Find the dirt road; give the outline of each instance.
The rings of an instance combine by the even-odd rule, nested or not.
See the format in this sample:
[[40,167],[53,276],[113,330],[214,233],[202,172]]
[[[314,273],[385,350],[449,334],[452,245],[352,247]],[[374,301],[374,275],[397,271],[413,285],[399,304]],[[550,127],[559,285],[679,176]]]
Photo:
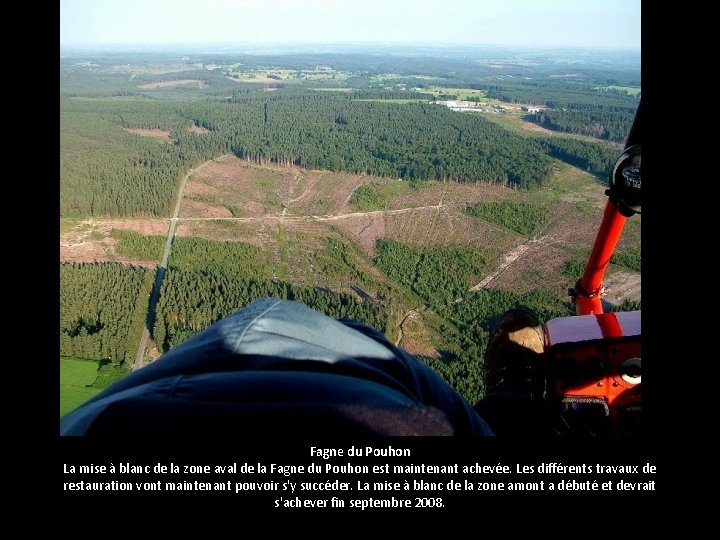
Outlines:
[[156,271],[155,282],[150,296],[147,319],[147,323],[144,327],[133,367],[133,371],[143,367],[143,360],[150,333],[150,329],[154,324],[156,316],[156,309],[161,287],[167,268],[167,264],[171,250],[176,228],[183,195],[187,182],[190,176],[209,164],[213,161],[210,160],[191,170],[182,178],[178,191],[176,203],[171,221],[165,246],[161,262]]

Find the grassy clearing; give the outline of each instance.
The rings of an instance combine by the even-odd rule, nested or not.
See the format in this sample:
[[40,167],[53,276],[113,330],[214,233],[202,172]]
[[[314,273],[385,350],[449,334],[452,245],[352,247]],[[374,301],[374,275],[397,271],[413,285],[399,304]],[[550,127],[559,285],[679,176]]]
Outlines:
[[302,70],[276,69],[262,70],[261,69],[250,71],[241,71],[231,70],[230,77],[234,80],[239,82],[260,83],[296,82],[307,81],[343,81],[349,78],[351,74],[332,69],[322,70]]
[[314,88],[310,88],[310,90],[324,92],[338,92],[349,93],[353,91],[353,88],[343,87],[312,87]]
[[60,357],[60,414],[61,416],[72,410],[99,392],[101,388],[92,386],[97,380],[98,364],[96,361],[66,357]]
[[378,98],[369,98],[367,99],[356,99],[352,101],[365,102],[372,102],[387,103],[398,104],[421,103],[425,103],[429,100],[421,99],[415,99],[393,98],[386,99]]
[[60,233],[61,235],[69,232],[74,229],[77,225],[77,220],[65,218],[60,218]]
[[546,134],[531,131],[530,128],[533,126],[528,126],[529,122],[522,120],[521,116],[517,114],[511,114],[508,113],[504,114],[483,115],[483,118],[493,122],[514,133],[526,137],[538,137],[543,136]]
[[129,370],[116,364],[108,364],[102,365],[96,360],[60,356],[60,417],[73,410],[97,394],[105,388],[128,374]]
[[597,87],[597,89],[604,90],[613,90],[617,91],[624,92],[631,96],[638,96],[641,92],[641,87],[623,86],[611,85],[609,86]]
[[526,194],[528,201],[539,202],[551,204],[559,200],[571,202],[584,207],[604,207],[607,198],[604,194],[605,184],[601,183],[597,178],[589,173],[578,168],[553,158],[550,181],[538,189]]
[[[576,134],[550,130],[544,128],[523,118],[524,113],[516,111],[511,111],[501,114],[487,114],[482,117],[501,126],[507,130],[524,137],[531,137],[540,138],[551,137],[575,139],[619,149],[623,148],[621,144],[580,134]],[[507,107],[507,104],[498,102],[499,106]]]
[[392,198],[400,195],[409,189],[408,182],[390,182],[385,184],[375,183],[365,184],[357,187],[350,198],[350,202],[358,211],[363,212],[378,210],[385,210],[390,208],[390,203]]
[[482,102],[486,102],[490,101],[484,91],[480,90],[461,88],[457,88],[437,86],[431,86],[428,88],[423,89],[423,92],[431,93],[437,97],[441,95],[454,95],[457,100],[465,101],[473,99],[477,99]]

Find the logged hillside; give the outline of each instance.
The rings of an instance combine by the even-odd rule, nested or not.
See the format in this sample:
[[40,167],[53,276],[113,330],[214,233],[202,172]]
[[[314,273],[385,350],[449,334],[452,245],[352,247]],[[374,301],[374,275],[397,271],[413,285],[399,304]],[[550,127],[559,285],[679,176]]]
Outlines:
[[[211,161],[191,174],[180,203],[178,224],[152,330],[154,356],[166,351],[221,318],[259,298],[269,296],[297,300],[334,317],[358,319],[385,333],[390,339],[428,362],[469,398],[476,399],[483,393],[479,382],[482,354],[492,322],[509,306],[520,304],[535,308],[544,319],[572,313],[565,292],[578,276],[599,222],[605,200],[601,187],[591,175],[560,163],[554,164],[548,186],[528,193],[502,186],[479,183],[427,181],[413,186],[389,178],[271,165],[256,165],[229,155]],[[142,219],[99,220],[65,220],[63,238],[71,239],[60,252],[67,264],[92,261],[101,266],[112,261],[137,261],[138,266],[158,265],[167,233],[162,221]],[[639,272],[639,222],[630,223],[612,265],[610,277],[624,283]],[[632,289],[617,289],[616,304],[628,299],[639,300],[639,280]]]

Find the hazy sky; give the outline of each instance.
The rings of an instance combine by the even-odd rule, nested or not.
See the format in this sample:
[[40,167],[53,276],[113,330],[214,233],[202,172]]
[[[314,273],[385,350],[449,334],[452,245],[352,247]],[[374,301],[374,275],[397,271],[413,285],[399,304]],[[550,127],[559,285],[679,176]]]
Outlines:
[[640,48],[640,0],[60,0],[60,44],[118,44],[255,42],[269,43],[290,42],[317,43],[342,42],[379,42],[456,43],[556,46],[576,46]]

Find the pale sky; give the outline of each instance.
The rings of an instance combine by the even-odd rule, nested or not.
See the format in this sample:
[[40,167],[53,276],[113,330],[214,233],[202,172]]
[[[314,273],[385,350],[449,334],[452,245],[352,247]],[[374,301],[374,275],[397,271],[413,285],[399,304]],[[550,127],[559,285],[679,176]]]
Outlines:
[[426,44],[440,43],[539,46],[569,46],[640,49],[640,0],[60,0],[60,45],[205,43],[285,43],[388,42]]

